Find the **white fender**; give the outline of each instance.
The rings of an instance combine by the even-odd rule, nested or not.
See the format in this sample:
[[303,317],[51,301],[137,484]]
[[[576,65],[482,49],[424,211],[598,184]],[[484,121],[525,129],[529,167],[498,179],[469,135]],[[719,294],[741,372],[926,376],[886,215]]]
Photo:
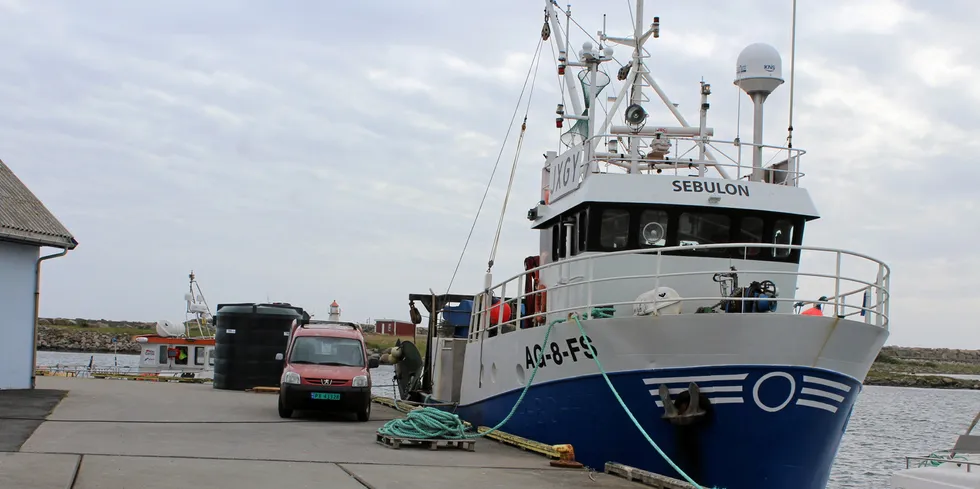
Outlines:
[[655,289],[645,292],[637,297],[633,309],[635,315],[640,316],[650,315],[681,314],[682,310],[682,305],[679,294],[673,289],[669,287],[662,286]]

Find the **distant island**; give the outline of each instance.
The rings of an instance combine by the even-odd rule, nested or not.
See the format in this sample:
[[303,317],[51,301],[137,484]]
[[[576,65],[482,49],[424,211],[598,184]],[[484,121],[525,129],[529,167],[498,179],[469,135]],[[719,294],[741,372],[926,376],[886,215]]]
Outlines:
[[[980,350],[950,349],[886,346],[881,351],[864,381],[864,385],[957,389],[980,389],[980,380],[970,380],[948,376],[980,376]],[[83,319],[41,318],[39,322],[38,349],[44,351],[54,351],[96,353],[140,353],[140,345],[131,339],[134,335],[155,333],[155,323]],[[398,338],[373,333],[373,325],[364,325],[367,345],[372,355],[380,355],[384,361],[387,352]],[[426,347],[424,335],[418,335],[417,342],[423,355]]]

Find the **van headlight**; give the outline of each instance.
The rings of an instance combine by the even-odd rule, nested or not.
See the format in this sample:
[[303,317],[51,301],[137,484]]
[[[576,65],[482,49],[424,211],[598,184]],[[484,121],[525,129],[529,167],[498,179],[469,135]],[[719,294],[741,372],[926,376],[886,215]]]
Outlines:
[[300,377],[298,373],[291,371],[287,371],[282,375],[281,383],[286,384],[300,384]]
[[352,387],[366,387],[368,384],[368,377],[364,375],[354,376],[352,383]]

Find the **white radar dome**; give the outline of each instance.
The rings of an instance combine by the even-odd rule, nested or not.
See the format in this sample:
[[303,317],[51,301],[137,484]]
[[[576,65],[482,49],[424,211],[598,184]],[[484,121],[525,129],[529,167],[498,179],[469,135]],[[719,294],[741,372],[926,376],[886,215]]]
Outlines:
[[738,56],[735,84],[748,94],[759,92],[769,94],[783,83],[781,68],[781,56],[773,46],[763,43],[754,43],[744,48]]
[[178,337],[184,333],[184,328],[167,320],[162,320],[157,322],[155,330],[160,337]]

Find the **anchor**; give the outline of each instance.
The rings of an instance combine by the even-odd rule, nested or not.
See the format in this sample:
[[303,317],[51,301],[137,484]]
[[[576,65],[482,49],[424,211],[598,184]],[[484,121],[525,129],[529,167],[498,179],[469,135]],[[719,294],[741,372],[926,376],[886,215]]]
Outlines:
[[702,402],[707,403],[711,403],[706,398],[702,398],[699,387],[695,382],[690,383],[687,391],[679,394],[676,403],[671,398],[667,384],[661,384],[659,388],[659,395],[662,401],[665,413],[662,418],[667,420],[672,424],[679,426],[686,426],[691,425],[700,420],[706,415],[707,411],[701,407]]

